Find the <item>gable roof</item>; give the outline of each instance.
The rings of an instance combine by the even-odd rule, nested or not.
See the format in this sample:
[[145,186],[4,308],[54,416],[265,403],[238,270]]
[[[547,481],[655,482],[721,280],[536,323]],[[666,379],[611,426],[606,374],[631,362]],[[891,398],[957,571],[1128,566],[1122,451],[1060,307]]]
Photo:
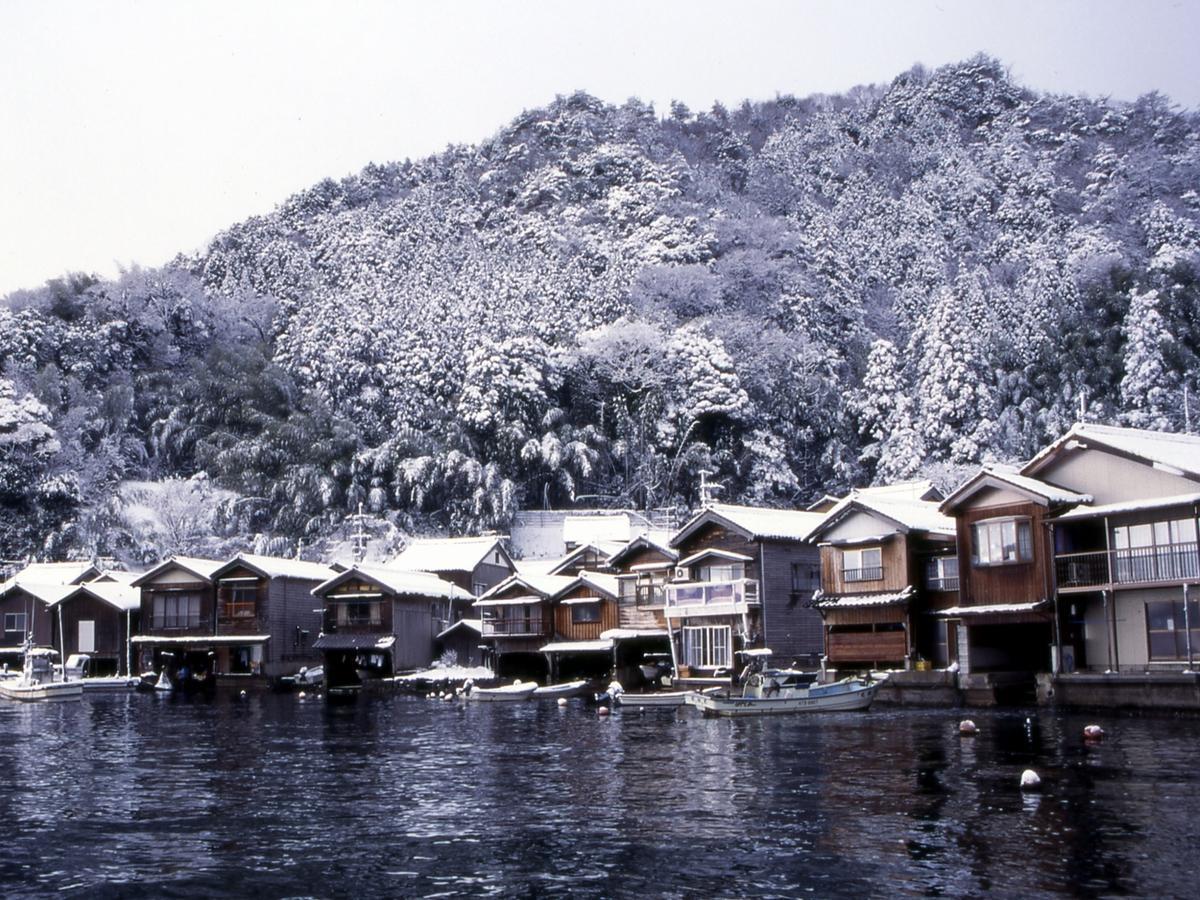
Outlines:
[[591,588],[602,594],[609,599],[616,600],[619,592],[619,581],[615,575],[587,571],[583,571],[577,576],[571,579],[570,583],[565,586],[552,595],[551,600],[557,600],[573,590],[583,586]]
[[1130,457],[1158,467],[1167,467],[1186,477],[1200,480],[1200,436],[1084,423],[1076,423],[1062,436],[1039,452],[1020,470],[1022,475],[1033,475],[1045,467],[1064,450],[1083,449],[1090,445],[1099,446],[1123,456]]
[[139,587],[151,581],[159,575],[172,568],[180,568],[207,583],[212,581],[213,574],[225,565],[223,561],[179,556],[172,556],[157,565],[141,575],[132,582],[133,586]]
[[434,572],[471,572],[495,550],[499,552],[509,567],[514,567],[511,559],[503,545],[504,535],[485,535],[459,538],[420,538],[415,540],[402,552],[386,563],[386,567],[411,571]]
[[90,561],[73,561],[71,562],[52,562],[30,563],[14,574],[10,580],[23,579],[29,583],[48,584],[78,584],[101,575],[101,570]]
[[294,559],[246,554],[239,554],[214,572],[211,577],[216,580],[236,568],[241,567],[247,568],[265,578],[291,578],[321,582],[328,580],[335,573],[331,568],[323,564]]
[[4,597],[19,590],[29,594],[46,605],[52,605],[76,590],[77,585],[58,583],[45,583],[17,577],[0,584],[0,597]]
[[615,567],[620,565],[621,561],[630,555],[641,550],[653,550],[659,552],[668,560],[673,562],[678,559],[679,553],[668,545],[669,535],[663,540],[658,540],[646,533],[642,533],[628,542],[611,556],[608,561],[609,565]]
[[809,533],[824,517],[823,513],[798,510],[788,510],[714,503],[698,512],[670,538],[670,546],[676,547],[699,528],[711,521],[740,532],[749,540],[767,540],[804,541]]
[[995,464],[985,466],[950,493],[938,508],[944,512],[955,509],[979,491],[990,488],[1012,488],[1045,505],[1056,505],[1090,503],[1092,496],[1070,491],[1018,473],[1014,467]]
[[559,575],[527,573],[515,573],[499,583],[480,596],[479,600],[489,599],[506,591],[515,585],[522,586],[543,598],[551,597],[576,581],[576,577]]
[[955,534],[954,520],[942,513],[937,502],[917,498],[902,492],[889,492],[867,489],[852,492],[837,503],[808,535],[809,540],[816,540],[819,535],[858,510],[881,517],[893,523],[901,533],[912,531],[951,535]]
[[69,593],[61,597],[51,605],[67,602],[83,596],[90,596],[122,612],[137,610],[141,605],[141,591],[128,583],[113,581],[94,581],[77,586]]
[[413,572],[390,568],[356,565],[334,575],[315,587],[311,593],[317,596],[322,596],[339,585],[354,578],[360,578],[378,585],[396,595],[441,598],[455,600],[473,600],[473,595],[453,584],[427,572]]
[[580,545],[565,555],[547,570],[547,574],[557,575],[590,550],[594,551],[607,563],[611,556],[625,547],[625,542],[619,541],[593,541]]

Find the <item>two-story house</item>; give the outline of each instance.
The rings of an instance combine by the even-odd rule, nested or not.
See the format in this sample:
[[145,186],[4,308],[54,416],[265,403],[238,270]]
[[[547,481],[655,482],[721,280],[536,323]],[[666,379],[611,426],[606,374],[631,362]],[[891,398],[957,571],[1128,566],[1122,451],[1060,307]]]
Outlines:
[[829,508],[820,524],[809,535],[809,540],[819,545],[821,557],[821,590],[813,600],[825,624],[825,653],[828,665],[835,668],[909,668],[916,659],[924,659],[943,667],[948,663],[945,622],[928,614],[932,610],[941,610],[957,606],[958,576],[954,520],[939,512],[940,494],[926,481],[856,490]]
[[130,584],[134,576],[127,573],[107,573],[99,578],[77,586],[48,607],[55,633],[55,646],[61,650],[64,661],[74,654],[87,654],[91,660],[87,674],[102,676],[135,674],[131,639],[137,628],[141,602],[141,592]]
[[357,565],[333,576],[311,590],[323,608],[323,631],[312,646],[323,654],[326,682],[330,688],[356,689],[369,682],[405,671],[426,668],[432,663],[436,639],[454,622],[461,620],[473,596],[461,587],[430,573]]
[[505,538],[501,535],[487,535],[476,537],[444,538],[421,538],[413,540],[406,549],[387,563],[386,568],[433,574],[452,583],[476,596],[480,596],[515,572],[516,568],[504,544]]
[[218,672],[216,653],[218,649],[228,652],[231,643],[242,647],[259,647],[269,639],[268,633],[218,638],[216,632],[217,608],[214,574],[224,565],[223,561],[180,556],[167,559],[136,578],[131,585],[140,591],[139,633],[132,638],[138,671],[172,672],[185,669],[206,680]]
[[552,619],[552,640],[541,647],[539,651],[547,657],[550,681],[583,677],[599,678],[613,673],[615,640],[608,634],[618,627],[618,581],[612,574],[583,571],[571,577],[569,583],[550,596],[549,603]]
[[667,585],[663,614],[670,636],[673,656],[679,676],[721,677],[733,670],[737,650],[766,645],[785,663],[816,666],[825,648],[821,617],[810,602],[819,585],[820,562],[818,549],[807,537],[823,518],[821,513],[740,506],[713,503],[698,512],[670,538],[670,547],[679,554],[671,581]]
[[490,650],[486,661],[498,676],[517,675],[541,679],[549,676],[549,668],[541,650],[553,637],[552,597],[576,581],[572,576],[541,574],[526,572],[512,575],[476,600],[474,606],[481,621],[482,630],[481,637]]

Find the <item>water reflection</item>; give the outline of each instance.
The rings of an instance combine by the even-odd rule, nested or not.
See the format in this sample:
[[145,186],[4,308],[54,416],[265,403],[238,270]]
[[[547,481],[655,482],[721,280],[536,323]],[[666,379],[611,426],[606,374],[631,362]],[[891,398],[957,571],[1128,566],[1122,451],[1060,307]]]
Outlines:
[[[0,778],[6,835],[0,873],[5,894],[45,893],[134,895],[523,894],[856,896],[880,894],[1191,894],[1191,823],[1200,811],[1193,752],[1200,722],[1159,719],[1099,720],[1110,736],[1100,744],[1083,743],[1084,718],[1034,712],[973,714],[981,732],[963,739],[952,711],[903,711],[739,721],[701,719],[691,710],[625,710],[605,719],[583,706],[436,703],[415,698],[367,700],[341,706],[277,695],[193,702],[141,696],[111,696],[58,705],[0,705],[0,728],[10,744]],[[1028,766],[1041,772],[1044,788],[1034,795],[1018,789],[1019,773]]]

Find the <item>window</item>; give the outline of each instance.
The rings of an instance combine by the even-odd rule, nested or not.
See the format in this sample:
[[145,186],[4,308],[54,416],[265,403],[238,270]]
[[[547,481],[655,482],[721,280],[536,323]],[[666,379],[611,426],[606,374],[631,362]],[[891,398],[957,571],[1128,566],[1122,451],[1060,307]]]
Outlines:
[[1151,660],[1182,660],[1188,657],[1188,629],[1190,625],[1193,656],[1200,656],[1200,601],[1192,600],[1188,602],[1186,618],[1183,600],[1150,601],[1146,603],[1146,616],[1148,636],[1149,654]]
[[243,619],[254,618],[257,613],[257,602],[258,592],[256,587],[244,585],[226,588],[225,600],[222,606],[222,619]]
[[882,550],[878,547],[842,551],[843,563],[843,579],[847,582],[870,581],[880,580],[883,576],[882,563]]
[[974,565],[981,566],[1032,561],[1032,527],[1029,519],[998,519],[983,521],[972,525],[972,561]]
[[956,556],[940,556],[930,558],[926,561],[925,570],[925,583],[928,590],[941,591],[953,591],[959,588],[958,569],[958,561]]
[[19,613],[4,613],[4,632],[7,634],[19,634],[23,636],[26,630],[26,614],[23,612]]
[[1200,567],[1197,553],[1195,520],[1189,518],[1176,520],[1114,527],[1112,531],[1112,545],[1114,553],[1114,576],[1119,583],[1131,583],[1194,578],[1200,575]]
[[477,597],[481,596],[487,591],[488,587],[484,582],[478,581],[473,581],[471,589],[472,594]]
[[382,604],[378,601],[356,601],[337,604],[337,626],[373,626],[382,624]]
[[601,617],[600,603],[598,601],[594,603],[571,604],[571,616],[572,624],[595,623],[600,621]]
[[197,594],[178,593],[180,594],[158,594],[153,597],[152,618],[152,627],[156,629],[179,629],[199,627],[201,616],[201,597]]
[[699,582],[724,582],[740,580],[744,578],[744,565],[740,562],[703,566],[699,567]]
[[795,593],[811,593],[820,587],[820,571],[819,566],[806,563],[791,563],[791,590]]
[[683,628],[683,655],[687,665],[698,668],[715,668],[728,667],[732,664],[731,645],[731,626],[697,626]]

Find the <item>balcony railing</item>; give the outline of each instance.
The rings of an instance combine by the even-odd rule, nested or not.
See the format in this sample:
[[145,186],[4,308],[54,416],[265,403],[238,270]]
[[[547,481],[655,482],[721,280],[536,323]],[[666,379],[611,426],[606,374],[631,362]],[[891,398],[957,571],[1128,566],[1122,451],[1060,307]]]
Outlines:
[[1059,588],[1099,587],[1108,584],[1150,584],[1188,580],[1200,577],[1200,548],[1195,542],[1108,551],[1065,554],[1056,556],[1056,575]]
[[928,578],[926,581],[926,588],[931,591],[955,591],[959,590],[959,580],[958,576],[948,576],[939,578]]
[[194,629],[201,627],[202,621],[201,616],[160,615],[151,615],[151,630]]
[[883,566],[873,566],[854,569],[842,569],[843,582],[875,581],[883,579]]
[[715,582],[693,582],[670,584],[666,586],[666,607],[703,608],[713,606],[744,605],[754,605],[759,602],[758,581],[750,579]]
[[222,604],[220,608],[220,619],[225,620],[252,619],[256,616],[257,610],[257,603],[253,601],[245,602],[236,602],[230,601]]
[[512,618],[482,619],[482,634],[486,636],[490,635],[507,636],[538,636],[543,634],[543,619],[539,616],[527,618]]

